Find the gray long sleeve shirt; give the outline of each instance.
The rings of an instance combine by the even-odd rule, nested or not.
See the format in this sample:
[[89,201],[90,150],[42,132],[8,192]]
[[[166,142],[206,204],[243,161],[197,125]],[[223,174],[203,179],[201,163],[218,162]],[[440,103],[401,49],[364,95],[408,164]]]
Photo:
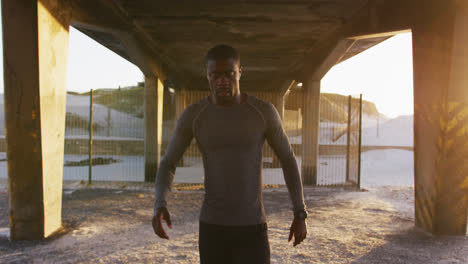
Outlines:
[[294,211],[305,208],[302,183],[294,154],[282,126],[280,117],[272,104],[249,95],[244,103],[229,107],[212,104],[205,98],[185,109],[178,120],[175,131],[169,144],[166,153],[162,159],[156,176],[155,195],[155,209],[166,206],[166,199],[174,177],[176,165],[191,142],[195,138],[203,158],[205,194],[200,216],[200,220],[211,224],[226,225],[252,225],[266,222],[262,193],[262,152],[265,138],[278,157],[281,163],[285,180],[292,202]]

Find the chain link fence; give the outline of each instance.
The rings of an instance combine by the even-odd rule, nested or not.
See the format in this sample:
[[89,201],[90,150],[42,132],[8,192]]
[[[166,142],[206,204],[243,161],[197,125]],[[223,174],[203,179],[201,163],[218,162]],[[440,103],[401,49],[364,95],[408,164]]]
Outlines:
[[[144,182],[144,86],[117,89],[103,89],[81,94],[67,93],[64,163],[63,177],[65,181]],[[360,150],[362,99],[349,96],[322,93],[320,103],[319,152],[317,184],[326,186],[351,184],[359,186],[360,162]],[[283,120],[283,126],[296,156],[299,168],[302,162],[302,93],[300,89],[293,89],[284,96],[273,92],[249,92],[249,94],[273,103],[278,108]],[[164,95],[163,133],[161,150],[163,156],[178,117],[187,106],[209,95],[209,91],[177,91],[166,89]],[[194,139],[176,167],[175,183],[203,183],[204,172],[202,158]],[[264,184],[284,184],[283,173],[279,162],[270,146],[265,142],[263,153],[263,168],[262,172]],[[7,179],[6,152],[5,136],[0,136],[0,178]]]
[[64,167],[63,176],[64,180],[103,181],[132,182],[144,182],[144,134],[143,101],[143,86],[129,89],[109,90],[100,90],[83,94],[67,94],[67,101],[66,125],[65,134]]

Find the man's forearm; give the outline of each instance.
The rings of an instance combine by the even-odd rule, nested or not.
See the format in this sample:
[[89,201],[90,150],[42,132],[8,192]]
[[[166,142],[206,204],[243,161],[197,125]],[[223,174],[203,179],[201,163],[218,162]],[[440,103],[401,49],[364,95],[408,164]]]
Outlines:
[[274,106],[270,104],[270,111],[267,112],[268,128],[266,135],[268,142],[280,160],[283,171],[284,177],[292,202],[294,211],[305,209],[303,194],[303,189],[302,182],[294,153],[290,144],[287,136],[282,126],[281,119]]
[[294,156],[289,158],[289,159],[282,161],[282,165],[285,182],[289,192],[293,207],[294,212],[301,210],[305,210],[305,206],[303,194],[303,186],[301,178],[299,173],[297,164],[296,160]]
[[192,130],[192,117],[194,113],[193,107],[188,107],[181,115],[178,121],[172,138],[168,145],[166,152],[159,165],[156,177],[155,188],[155,198],[154,205],[155,213],[157,208],[167,206],[166,200],[174,178],[176,167],[176,163],[182,158],[183,154],[191,142],[193,137]]
[[168,163],[166,159],[162,159],[160,163],[156,177],[155,190],[154,213],[156,213],[156,210],[161,207],[167,207],[167,202],[166,202],[169,191],[170,193],[172,183],[174,178],[175,170],[175,166]]

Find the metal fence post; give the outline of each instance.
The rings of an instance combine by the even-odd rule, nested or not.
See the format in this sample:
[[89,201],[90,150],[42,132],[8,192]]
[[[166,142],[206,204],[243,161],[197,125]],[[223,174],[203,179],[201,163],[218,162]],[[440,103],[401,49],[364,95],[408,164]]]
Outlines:
[[350,143],[351,137],[351,117],[352,113],[351,108],[351,103],[352,97],[350,94],[348,97],[348,114],[347,133],[347,139],[346,166],[346,182],[348,182],[350,177],[350,149],[351,141]]
[[110,137],[110,133],[111,119],[111,108],[109,105],[107,108],[107,134],[106,132],[107,137]]
[[89,128],[89,171],[88,184],[91,185],[92,181],[92,144],[93,124],[93,89],[91,89],[90,92],[90,101]]
[[357,186],[360,190],[361,184],[361,154],[362,136],[362,113],[363,103],[362,94],[360,94],[359,109],[359,134],[358,153],[358,182]]

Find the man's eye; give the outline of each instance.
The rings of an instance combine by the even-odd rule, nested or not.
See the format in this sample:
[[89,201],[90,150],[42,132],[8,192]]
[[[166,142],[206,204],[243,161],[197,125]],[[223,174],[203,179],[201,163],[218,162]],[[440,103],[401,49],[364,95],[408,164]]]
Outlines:
[[224,76],[228,77],[226,78],[231,78],[235,76],[236,74],[236,72],[232,70],[231,71],[219,72],[212,72],[208,74],[210,78],[214,79],[218,79]]

